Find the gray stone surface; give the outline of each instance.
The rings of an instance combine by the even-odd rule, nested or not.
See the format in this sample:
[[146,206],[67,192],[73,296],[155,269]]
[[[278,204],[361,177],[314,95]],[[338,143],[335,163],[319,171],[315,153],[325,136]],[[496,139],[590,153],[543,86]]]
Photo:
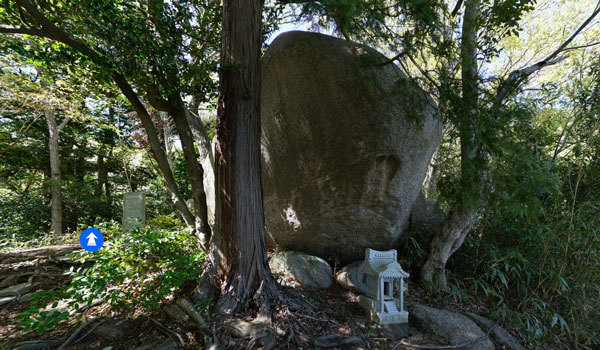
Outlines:
[[134,228],[139,225],[145,225],[145,216],[146,198],[144,192],[130,192],[124,194],[123,207],[123,230],[128,231]]
[[332,269],[326,261],[318,257],[298,252],[281,252],[273,255],[269,263],[271,270],[276,273],[281,273],[290,275],[298,282],[304,286],[316,289],[324,289],[329,288],[332,282]]
[[338,284],[351,291],[358,294],[367,294],[367,286],[363,283],[359,269],[363,262],[359,260],[351,263],[345,266],[336,273],[335,278]]
[[497,348],[511,350],[520,350],[524,349],[520,342],[509,333],[503,328],[496,324],[492,321],[486,318],[476,314],[468,312],[464,314],[475,322],[483,331],[487,332],[487,330],[491,328],[490,335],[493,342],[497,344]]
[[431,231],[437,226],[443,222],[444,218],[444,213],[436,206],[436,202],[432,199],[426,198],[421,191],[413,204],[410,215],[410,231],[414,232],[422,230]]
[[32,287],[33,286],[29,283],[23,283],[15,285],[14,285],[10,287],[0,290],[0,297],[13,296],[18,296],[23,295],[31,291]]
[[441,338],[450,345],[459,345],[469,343],[481,339],[475,343],[462,347],[465,350],[493,350],[495,348],[491,340],[487,338],[485,332],[480,329],[472,320],[461,314],[417,304],[414,304],[408,307],[410,324],[425,333],[431,333]]
[[318,347],[328,348],[333,347],[339,347],[341,346],[346,347],[354,345],[355,346],[365,346],[364,341],[360,338],[356,336],[347,336],[335,334],[330,334],[326,335],[320,336],[314,339],[314,345]]
[[31,302],[33,299],[33,293],[30,293],[23,295],[19,297],[19,301],[20,303]]
[[175,321],[188,327],[193,327],[195,324],[193,320],[190,317],[183,309],[178,306],[174,304],[170,304],[165,308],[165,312]]
[[109,325],[100,325],[94,330],[94,334],[108,341],[114,341],[119,339],[123,337],[124,335],[123,331],[121,331],[118,327]]
[[412,206],[421,189],[429,161],[441,138],[441,126],[433,100],[405,77],[395,64],[376,67],[387,58],[374,50],[357,45],[358,58],[346,41],[321,34],[304,32],[285,32],[274,40],[263,58],[262,93],[262,175],[266,224],[269,242],[285,250],[296,250],[323,257],[335,256],[344,264],[361,258],[366,247],[384,251],[398,243],[407,227]]
[[4,305],[9,303],[15,300],[16,300],[17,296],[8,296],[4,297],[0,297],[0,305]]
[[22,342],[17,344],[17,347],[13,350],[40,350],[50,348],[55,348],[64,342],[61,340],[34,340],[32,341],[28,341]]

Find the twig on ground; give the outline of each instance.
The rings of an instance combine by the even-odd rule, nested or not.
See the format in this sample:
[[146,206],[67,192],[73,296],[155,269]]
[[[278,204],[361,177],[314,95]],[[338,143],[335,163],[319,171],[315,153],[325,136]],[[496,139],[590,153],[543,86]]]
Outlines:
[[329,320],[317,318],[312,316],[298,313],[295,313],[295,315],[299,317],[313,320],[321,322],[333,322]]

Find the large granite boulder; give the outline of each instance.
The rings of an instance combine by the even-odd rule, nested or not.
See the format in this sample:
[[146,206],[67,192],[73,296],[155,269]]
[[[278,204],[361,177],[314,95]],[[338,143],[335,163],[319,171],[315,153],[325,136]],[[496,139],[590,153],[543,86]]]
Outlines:
[[395,64],[379,65],[387,59],[375,50],[322,34],[295,31],[282,34],[274,40],[264,56],[262,70],[262,175],[266,226],[270,243],[287,250],[297,250],[327,258],[333,256],[345,263],[362,258],[365,248],[385,250],[398,244],[407,226],[413,203],[420,192],[428,164],[441,139],[441,125],[433,100],[404,75]]

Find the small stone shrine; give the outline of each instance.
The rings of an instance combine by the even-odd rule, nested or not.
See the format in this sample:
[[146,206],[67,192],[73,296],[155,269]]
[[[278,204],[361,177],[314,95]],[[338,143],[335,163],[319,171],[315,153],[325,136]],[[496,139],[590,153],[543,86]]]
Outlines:
[[129,231],[138,226],[143,226],[145,223],[145,206],[146,198],[144,192],[130,192],[124,194],[123,207],[123,231]]
[[367,295],[361,295],[359,299],[359,304],[368,311],[372,320],[382,324],[408,323],[408,312],[404,310],[404,278],[408,278],[409,274],[403,270],[401,266],[397,261],[397,250],[378,251],[367,248],[365,251],[365,260],[361,266],[359,271],[363,282],[367,287]]

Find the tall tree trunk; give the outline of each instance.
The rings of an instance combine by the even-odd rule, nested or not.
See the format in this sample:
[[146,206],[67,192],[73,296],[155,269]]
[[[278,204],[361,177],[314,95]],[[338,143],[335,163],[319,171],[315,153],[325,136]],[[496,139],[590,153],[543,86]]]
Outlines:
[[210,228],[208,224],[208,215],[206,197],[203,184],[203,170],[199,162],[197,153],[194,146],[194,139],[187,119],[186,108],[179,96],[173,98],[170,102],[172,109],[170,113],[174,121],[178,133],[187,167],[188,175],[192,190],[192,196],[194,204],[195,229],[195,233],[203,247],[206,248],[210,235]]
[[215,247],[211,258],[219,268],[222,295],[217,306],[220,313],[230,315],[240,310],[248,299],[256,293],[260,300],[261,314],[268,313],[268,300],[274,295],[276,285],[267,263],[261,182],[260,143],[260,101],[261,83],[260,79],[261,23],[263,0],[224,0],[223,12],[220,90],[218,109],[218,139],[216,163],[217,183],[217,220],[213,243]]
[[94,194],[98,198],[102,193],[103,188],[107,180],[107,172],[104,155],[105,150],[102,146],[97,156],[97,181],[96,188]]
[[175,207],[179,211],[187,225],[192,228],[195,227],[195,219],[193,215],[190,211],[177,187],[177,185],[164,150],[161,145],[156,128],[146,108],[141,102],[135,92],[124,77],[117,72],[113,72],[112,75],[113,80],[127,99],[132,105],[141,121],[143,126],[147,133],[152,152],[161,172],[163,178],[165,182],[166,188]]
[[478,103],[477,40],[477,33],[479,24],[480,0],[466,0],[462,31],[461,55],[462,81],[462,100],[463,112],[459,122],[459,126],[461,146],[461,177],[460,181],[461,197],[456,199],[449,214],[436,232],[431,242],[429,255],[420,272],[420,276],[426,287],[433,291],[446,290],[447,286],[445,267],[449,258],[462,244],[466,235],[472,228],[476,220],[478,206],[481,199],[485,179],[485,168],[487,161],[487,156],[476,134],[478,122],[477,109]]
[[58,126],[52,110],[48,108],[45,112],[46,120],[49,132],[49,147],[51,178],[51,232],[55,235],[62,235],[63,231],[62,197],[61,186],[60,157],[59,150],[59,136],[60,132],[68,122],[70,118],[65,118]]

